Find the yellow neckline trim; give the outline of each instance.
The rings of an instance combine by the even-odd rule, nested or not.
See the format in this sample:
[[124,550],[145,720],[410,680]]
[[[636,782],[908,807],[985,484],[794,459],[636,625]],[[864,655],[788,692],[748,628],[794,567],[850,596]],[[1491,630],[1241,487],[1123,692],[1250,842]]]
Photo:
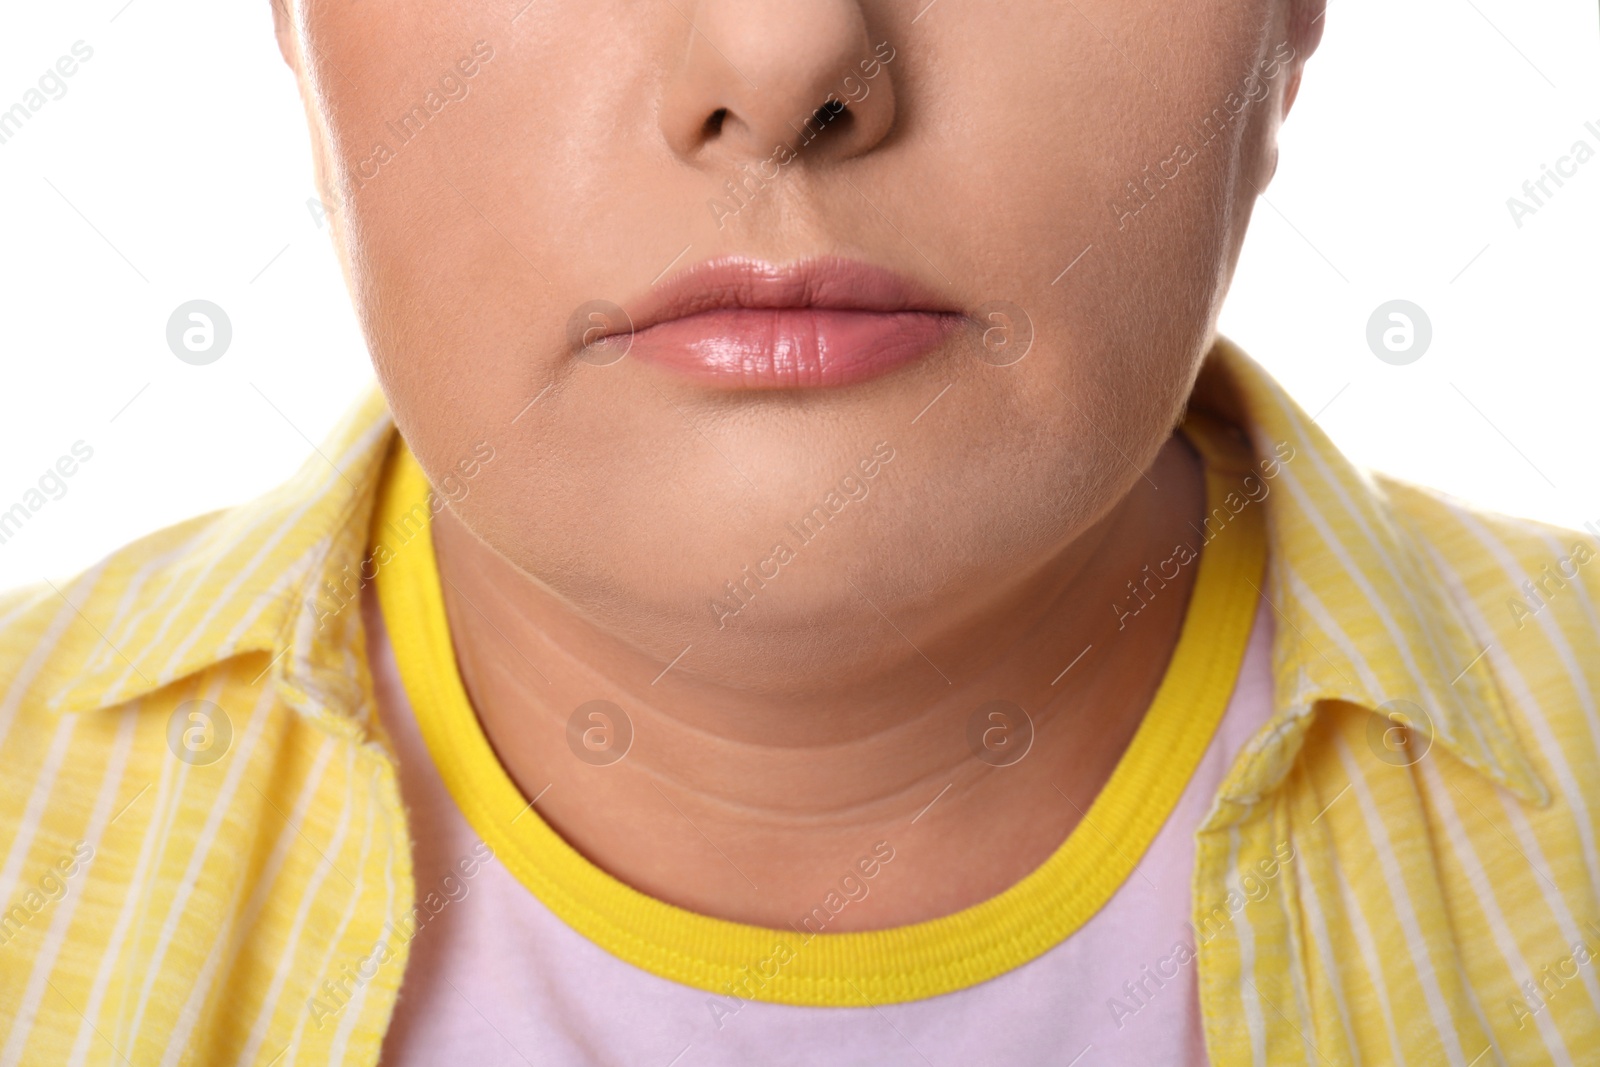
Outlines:
[[[572,848],[542,819],[500,764],[471,706],[457,670],[428,523],[429,484],[404,442],[398,440],[382,483],[371,537],[379,566],[376,585],[398,668],[428,749],[447,787],[472,827],[530,892],[573,929],[608,952],[655,975],[711,992],[768,1002],[820,1006],[866,1006],[921,999],[965,988],[1014,969],[1059,944],[1092,917],[1127,879],[1180,798],[1226,709],[1247,643],[1267,551],[1260,504],[1245,505],[1204,547],[1181,634],[1165,675],[1136,734],[1083,821],[1042,865],[1003,893],[939,919],[874,931],[815,934],[736,923],[698,914],[645,895],[603,871]],[[1183,429],[1206,459],[1207,510],[1220,508],[1250,460],[1227,431],[1193,414]],[[376,552],[386,540],[398,551]]]

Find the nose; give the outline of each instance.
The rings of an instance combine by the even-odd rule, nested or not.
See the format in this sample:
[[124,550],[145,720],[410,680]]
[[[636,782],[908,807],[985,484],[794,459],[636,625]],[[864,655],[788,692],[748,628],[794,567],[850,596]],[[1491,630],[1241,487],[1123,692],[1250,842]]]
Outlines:
[[885,138],[895,120],[894,88],[885,60],[894,58],[890,45],[871,43],[864,14],[856,0],[703,0],[694,4],[677,1],[685,22],[682,51],[665,88],[660,123],[668,144],[682,159],[700,167],[771,158],[785,150],[809,160],[852,158],[870,150]]

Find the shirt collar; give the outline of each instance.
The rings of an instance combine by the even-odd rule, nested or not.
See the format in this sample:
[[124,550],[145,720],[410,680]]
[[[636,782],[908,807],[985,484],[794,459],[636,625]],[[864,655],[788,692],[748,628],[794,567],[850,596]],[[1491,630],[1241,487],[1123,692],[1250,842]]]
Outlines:
[[[1372,477],[1353,466],[1269,375],[1231,342],[1218,338],[1201,373],[1195,404],[1212,407],[1247,432],[1262,468],[1270,549],[1266,589],[1277,623],[1274,643],[1275,717],[1222,789],[1241,803],[1274,787],[1285,776],[1318,709],[1334,700],[1373,711],[1381,740],[1392,710],[1409,716],[1423,745],[1435,743],[1525,799],[1544,804],[1549,798],[1509,726],[1505,704],[1482,652],[1421,542]],[[62,644],[36,687],[55,711],[76,711],[119,705],[233,657],[261,654],[260,679],[275,669],[313,713],[348,716],[367,699],[359,603],[362,564],[376,491],[395,430],[382,396],[373,386],[290,481],[247,505],[170,528],[120,550],[98,568],[96,582],[119,581],[118,617],[91,621],[101,641]],[[107,631],[127,636],[107,655]]]
[[395,431],[381,392],[374,385],[344,417],[322,445],[285,484],[243,505],[165,529],[120,549],[95,569],[92,586],[81,581],[63,591],[70,601],[83,602],[94,617],[78,616],[94,630],[89,640],[60,642],[34,688],[49,709],[67,713],[121,705],[226,660],[259,653],[258,683],[273,672],[328,713],[360,690],[366,672],[351,669],[349,650],[361,648],[359,606],[350,596],[359,586],[348,579],[363,556],[371,510],[384,459]]
[[[1485,658],[1485,642],[1474,635],[1420,534],[1390,500],[1383,483],[1353,465],[1275,381],[1232,342],[1219,338],[1208,358],[1196,395],[1197,402],[1214,401],[1235,425],[1246,427],[1257,458],[1278,463],[1263,500],[1270,533],[1266,595],[1274,610],[1275,719],[1252,743],[1254,759],[1242,759],[1222,790],[1228,798],[1247,804],[1282,780],[1316,714],[1331,701],[1360,706],[1374,713],[1367,738],[1379,757],[1393,763],[1414,763],[1434,744],[1531,803],[1547,804],[1549,795],[1511,729],[1504,699]],[[1393,749],[1395,713],[1415,729],[1404,751]]]

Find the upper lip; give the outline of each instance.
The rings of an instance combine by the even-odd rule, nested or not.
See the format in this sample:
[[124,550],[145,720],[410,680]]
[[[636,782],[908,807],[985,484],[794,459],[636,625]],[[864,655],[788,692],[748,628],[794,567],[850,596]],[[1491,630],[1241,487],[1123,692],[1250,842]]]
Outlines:
[[[782,264],[744,257],[724,257],[706,260],[681,270],[625,306],[635,333],[657,324],[715,310],[734,309],[831,309],[887,313],[900,312],[959,313],[955,307],[922,284],[890,270],[857,260],[828,256],[806,258]],[[608,333],[626,332],[630,325],[620,324]]]

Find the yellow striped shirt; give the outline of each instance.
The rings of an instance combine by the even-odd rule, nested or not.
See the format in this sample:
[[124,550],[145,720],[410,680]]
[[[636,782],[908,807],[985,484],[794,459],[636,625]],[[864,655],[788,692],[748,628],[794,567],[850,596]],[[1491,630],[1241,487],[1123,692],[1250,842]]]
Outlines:
[[[1264,372],[1222,340],[1206,372],[1227,381],[1254,453],[1282,461],[1260,507],[1270,547],[1262,594],[1275,608],[1275,715],[1232,766],[1199,833],[1193,887],[1200,995],[1208,1053],[1215,1064],[1588,1063],[1600,1055],[1600,708],[1600,551],[1590,537],[1493,515],[1355,469]],[[0,597],[0,1064],[375,1064],[406,963],[404,931],[415,906],[407,823],[392,753],[378,726],[357,604],[374,506],[395,429],[373,392],[291,482],[250,504],[181,524],[130,545],[71,581]]]

